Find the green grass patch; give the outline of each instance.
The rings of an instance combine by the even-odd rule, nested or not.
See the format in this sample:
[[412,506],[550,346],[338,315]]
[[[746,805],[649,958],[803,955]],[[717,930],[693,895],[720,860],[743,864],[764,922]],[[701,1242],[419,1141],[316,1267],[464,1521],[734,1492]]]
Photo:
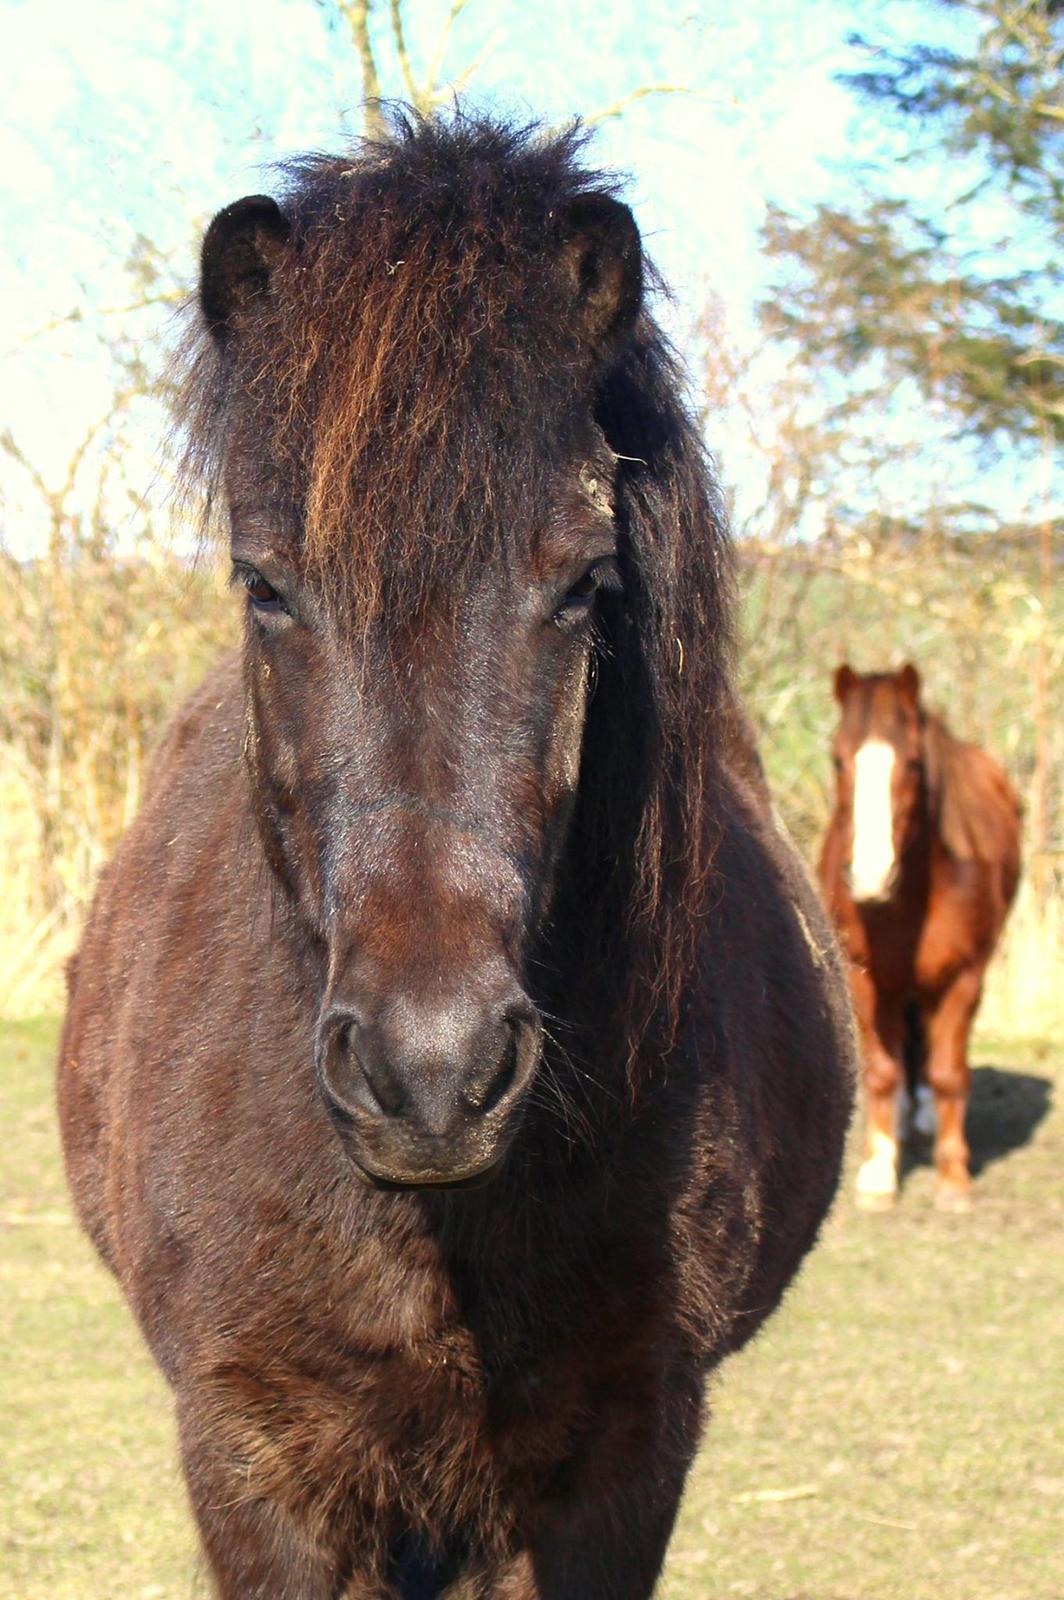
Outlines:
[[[1060,1600],[1064,1511],[1064,1384],[1060,1332],[1064,1263],[1064,1115],[1054,1096],[1064,1076],[1062,1057],[1042,1041],[981,1040],[973,1053],[977,1068],[970,1127],[978,1172],[972,1216],[942,1217],[931,1208],[931,1170],[921,1158],[908,1171],[899,1207],[888,1217],[859,1216],[844,1194],[795,1290],[755,1344],[729,1364],[712,1388],[713,1421],[689,1486],[661,1593],[668,1600]],[[170,1402],[116,1290],[74,1223],[59,1164],[52,1094],[54,1023],[0,1027],[0,1114],[5,1154],[0,1170],[0,1352],[5,1376],[0,1414],[0,1600],[186,1600],[208,1593],[177,1467]]]

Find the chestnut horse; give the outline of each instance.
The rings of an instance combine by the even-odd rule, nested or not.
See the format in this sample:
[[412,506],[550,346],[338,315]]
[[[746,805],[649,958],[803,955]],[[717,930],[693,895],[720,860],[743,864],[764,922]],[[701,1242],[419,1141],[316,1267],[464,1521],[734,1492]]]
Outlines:
[[245,612],[243,645],[175,718],[141,813],[103,877],[71,979],[58,1091],[69,1176],[84,1225],[119,1281],[174,1392],[185,1477],[218,1594],[226,1600],[430,1600],[458,1580],[486,1600],[645,1600],[654,1587],[701,1426],[706,1373],[762,1324],[810,1247],[835,1189],[852,1090],[846,984],[827,919],[767,810],[728,675],[731,566],[718,501],[668,348],[645,307],[641,241],[629,211],[579,159],[580,142],[463,116],[408,125],[341,158],[309,157],[288,167],[280,201],[254,195],[221,211],[206,233],[184,404],[189,470],[222,514]]
[[923,709],[916,668],[861,676],[844,664],[834,676],[840,719],[833,746],[837,781],[835,809],[822,848],[819,871],[823,892],[849,958],[852,993],[862,1047],[867,1120],[865,1155],[857,1177],[857,1201],[868,1210],[890,1207],[897,1194],[899,1141],[910,1101],[906,1079],[911,1081],[920,1131],[935,1131],[936,1201],[943,1209],[966,1210],[970,1202],[969,1152],[963,1128],[969,1091],[968,1038],[982,992],[984,973],[1002,928],[1019,876],[1020,806],[1002,769],[982,748],[955,739],[942,720]]

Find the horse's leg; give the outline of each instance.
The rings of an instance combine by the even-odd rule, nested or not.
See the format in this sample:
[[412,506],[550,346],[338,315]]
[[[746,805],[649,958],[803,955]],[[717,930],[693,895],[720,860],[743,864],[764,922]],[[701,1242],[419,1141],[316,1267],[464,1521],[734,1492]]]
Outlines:
[[218,1600],[379,1600],[384,1586],[364,1584],[342,1566],[336,1553],[326,1548],[275,1500],[250,1493],[246,1479],[225,1451],[196,1435],[195,1418],[183,1417],[180,1397],[178,1408],[184,1470],[191,1503]]
[[935,1118],[933,1094],[927,1081],[926,1036],[923,1009],[917,999],[906,1003],[904,1018],[905,1023],[904,1056],[906,1082],[902,1088],[900,1099],[905,1113],[899,1115],[899,1138],[903,1143],[911,1134],[923,1139],[933,1138],[935,1131]]
[[211,1487],[196,1470],[189,1474],[190,1497],[218,1600],[335,1600],[349,1592],[340,1588],[333,1563],[311,1545],[272,1503],[263,1501],[224,1505],[214,1499]]
[[674,1426],[666,1439],[656,1417],[604,1440],[582,1463],[579,1472],[540,1510],[538,1522],[525,1548],[514,1560],[472,1585],[477,1600],[650,1600],[662,1568],[690,1462],[696,1449],[701,1417],[701,1378],[686,1384],[686,1397],[675,1397]]
[[487,1583],[475,1590],[479,1600],[650,1600],[662,1568],[682,1489],[682,1479],[667,1494],[660,1483],[650,1484],[645,1477],[637,1480],[629,1494],[616,1496],[598,1506],[585,1506],[541,1531],[528,1548]]
[[877,996],[868,973],[857,969],[851,974],[851,988],[861,1041],[866,1108],[865,1152],[856,1178],[856,1204],[863,1210],[884,1210],[893,1205],[898,1191],[898,1093],[903,1081],[904,1008],[902,1002]]
[[969,1151],[964,1127],[971,1078],[967,1052],[969,1031],[982,994],[982,968],[970,968],[960,973],[926,1010],[929,1051],[928,1078],[935,1100],[937,1129],[934,1150],[936,1173],[936,1204],[942,1209],[960,1211],[970,1209]]

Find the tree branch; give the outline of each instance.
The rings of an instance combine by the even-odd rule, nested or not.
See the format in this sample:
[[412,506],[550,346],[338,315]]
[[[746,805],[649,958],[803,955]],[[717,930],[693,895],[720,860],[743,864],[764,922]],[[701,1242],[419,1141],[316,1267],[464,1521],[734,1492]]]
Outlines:
[[392,30],[400,71],[406,92],[412,104],[418,107],[419,93],[412,69],[406,41],[402,15],[403,0],[390,0],[390,14]]
[[468,4],[468,0],[452,0],[450,10],[441,30],[429,61],[425,79],[425,90],[430,98],[435,99],[438,91],[438,80],[455,23]]
[[361,70],[363,109],[367,133],[374,138],[385,134],[385,122],[380,108],[381,86],[369,30],[369,20],[373,0],[335,0],[338,8],[349,27]]
[[644,85],[632,90],[599,110],[581,119],[584,127],[593,127],[606,121],[620,117],[628,106],[647,97],[655,95],[691,95],[699,92],[685,85],[665,83]]

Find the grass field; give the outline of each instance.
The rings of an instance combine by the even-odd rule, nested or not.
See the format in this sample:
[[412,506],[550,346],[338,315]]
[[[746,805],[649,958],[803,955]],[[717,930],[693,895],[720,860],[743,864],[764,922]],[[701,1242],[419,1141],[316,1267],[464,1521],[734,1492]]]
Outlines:
[[[1043,1042],[980,1039],[970,1129],[977,1169],[977,1210],[969,1217],[943,1217],[932,1210],[930,1171],[918,1162],[908,1174],[899,1208],[889,1217],[858,1216],[843,1197],[796,1289],[760,1339],[726,1368],[715,1389],[713,1424],[688,1491],[663,1585],[664,1600],[1060,1600],[1064,1592],[1064,1123],[1062,1053]],[[0,1433],[0,1600],[184,1600],[208,1594],[177,1473],[168,1399],[106,1274],[73,1224],[59,1169],[51,1090],[55,1025],[41,1022],[0,1028],[0,1238],[0,1348],[4,1371]]]

